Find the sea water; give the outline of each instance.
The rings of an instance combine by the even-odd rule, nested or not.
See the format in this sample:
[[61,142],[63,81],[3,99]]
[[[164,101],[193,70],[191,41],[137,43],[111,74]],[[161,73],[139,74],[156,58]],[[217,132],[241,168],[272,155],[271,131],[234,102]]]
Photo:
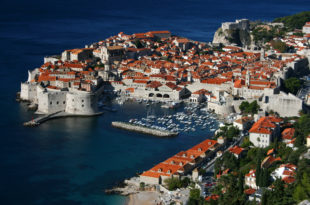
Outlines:
[[108,196],[104,194],[103,190],[112,186],[117,182],[149,168],[182,150],[187,149],[207,138],[211,135],[208,130],[182,134],[174,138],[159,138],[115,129],[110,126],[112,120],[128,120],[132,118],[140,118],[146,115],[146,108],[136,103],[126,103],[115,113],[106,112],[102,116],[89,118],[66,118],[49,121],[35,128],[22,127],[22,123],[32,118],[33,112],[27,110],[25,104],[15,102],[15,94],[20,88],[20,82],[27,80],[27,70],[40,66],[43,62],[43,57],[47,55],[59,54],[65,49],[79,48],[96,41],[102,40],[121,31],[130,34],[137,32],[145,32],[151,30],[169,30],[174,34],[201,41],[211,41],[214,33],[223,21],[233,21],[239,18],[247,18],[251,20],[271,20],[276,17],[293,14],[310,8],[310,1],[306,0],[263,0],[257,1],[233,0],[220,0],[216,1],[204,0],[165,0],[113,1],[101,0],[94,1],[68,0],[22,1],[2,0],[0,7],[0,76],[1,93],[0,98],[0,126],[1,130],[0,157],[0,204],[124,204],[126,198],[118,196]]

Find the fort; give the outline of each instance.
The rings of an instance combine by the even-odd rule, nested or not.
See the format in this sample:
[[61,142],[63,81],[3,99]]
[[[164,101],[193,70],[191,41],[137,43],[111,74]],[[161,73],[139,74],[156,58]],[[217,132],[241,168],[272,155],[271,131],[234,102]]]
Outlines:
[[221,27],[223,31],[228,30],[234,30],[238,29],[243,30],[249,30],[250,22],[248,19],[240,19],[233,22],[226,22],[222,23],[222,26]]

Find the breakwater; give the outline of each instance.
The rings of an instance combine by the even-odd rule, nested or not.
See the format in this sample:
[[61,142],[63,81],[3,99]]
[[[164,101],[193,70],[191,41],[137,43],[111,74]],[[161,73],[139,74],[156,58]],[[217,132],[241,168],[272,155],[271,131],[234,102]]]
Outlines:
[[44,122],[45,122],[52,119],[67,117],[86,117],[97,116],[103,114],[103,112],[99,112],[94,114],[89,115],[85,115],[73,114],[67,113],[64,111],[59,111],[49,114],[47,114],[43,115],[31,120],[24,123],[23,124],[24,126],[29,127],[33,127],[38,126]]
[[136,125],[129,123],[117,121],[113,121],[115,122],[112,122],[112,126],[118,128],[140,133],[147,134],[160,137],[173,137],[178,135],[180,133],[176,132],[172,132],[164,130],[160,130],[146,127],[142,126]]

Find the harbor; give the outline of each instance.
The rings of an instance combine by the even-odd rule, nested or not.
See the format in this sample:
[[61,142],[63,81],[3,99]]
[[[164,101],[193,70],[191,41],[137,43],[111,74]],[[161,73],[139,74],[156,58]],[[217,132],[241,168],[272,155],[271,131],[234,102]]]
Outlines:
[[213,113],[208,111],[205,104],[200,105],[193,103],[185,103],[181,102],[175,103],[176,107],[168,109],[164,109],[167,107],[170,107],[171,103],[167,103],[155,101],[118,98],[114,101],[121,106],[125,103],[131,102],[136,103],[140,105],[145,107],[146,111],[146,115],[144,117],[134,118],[129,119],[128,122],[133,125],[136,125],[159,130],[168,131],[187,134],[193,132],[200,131],[204,131],[215,132],[219,125],[218,122],[218,116]]

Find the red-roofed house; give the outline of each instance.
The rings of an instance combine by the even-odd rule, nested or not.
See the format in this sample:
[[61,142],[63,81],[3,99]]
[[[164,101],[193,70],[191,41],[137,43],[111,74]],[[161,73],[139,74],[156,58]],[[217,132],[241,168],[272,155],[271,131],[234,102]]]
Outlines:
[[244,154],[244,149],[236,145],[237,146],[235,146],[231,148],[229,148],[229,152],[235,156],[235,157],[239,159],[242,155],[243,152]]
[[173,177],[178,177],[185,174],[189,173],[196,166],[205,159],[210,152],[217,152],[218,144],[216,140],[207,139],[191,148],[186,151],[182,151],[170,158],[165,161],[160,163],[149,170],[144,172],[140,175],[140,181],[149,184],[163,184],[165,179]]
[[263,148],[269,146],[274,139],[279,136],[280,130],[279,124],[282,120],[282,119],[270,116],[266,117],[263,117],[258,120],[252,127],[249,131],[250,135],[250,141],[257,147],[261,147]]
[[295,181],[295,177],[297,168],[297,166],[289,163],[287,164],[283,164],[278,167],[275,171],[271,173],[271,176],[275,181],[277,178],[281,179],[287,183],[291,183]]
[[201,102],[210,101],[212,93],[209,91],[205,89],[200,89],[200,90],[193,92],[190,97],[190,102],[201,103]]
[[267,168],[271,166],[274,162],[281,161],[281,158],[280,157],[274,158],[274,157],[270,155],[271,156],[268,156],[262,161],[261,166],[263,168]]
[[238,119],[233,122],[233,125],[239,128],[239,130],[246,130],[250,128],[253,122],[253,118],[252,117],[244,116]]
[[256,184],[256,177],[255,173],[256,171],[255,169],[251,169],[248,174],[245,175],[245,185],[248,186],[253,189],[257,189],[258,188]]
[[283,130],[281,134],[282,140],[283,142],[287,144],[292,140],[294,136],[295,130],[294,128],[287,128]]

